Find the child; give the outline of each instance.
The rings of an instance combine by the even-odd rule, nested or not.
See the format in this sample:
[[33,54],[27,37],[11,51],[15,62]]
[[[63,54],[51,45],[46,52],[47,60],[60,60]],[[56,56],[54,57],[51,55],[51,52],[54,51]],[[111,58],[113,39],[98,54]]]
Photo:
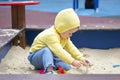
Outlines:
[[66,69],[66,71],[70,69],[70,65],[75,66],[73,67],[79,68],[83,65],[85,65],[89,64],[89,61],[85,59],[81,53],[79,51],[74,45],[70,39],[70,38],[74,32],[75,32],[79,29],[80,23],[79,17],[77,15],[74,11],[74,10],[70,8],[71,9],[66,9],[59,12],[56,17],[55,20],[54,25],[40,33],[37,36],[34,40],[32,45],[30,49],[30,53],[28,57],[28,59],[30,62],[35,68],[36,69],[44,69],[44,72],[47,74],[55,74],[57,73],[53,70],[57,70],[58,66],[62,66],[65,71]]

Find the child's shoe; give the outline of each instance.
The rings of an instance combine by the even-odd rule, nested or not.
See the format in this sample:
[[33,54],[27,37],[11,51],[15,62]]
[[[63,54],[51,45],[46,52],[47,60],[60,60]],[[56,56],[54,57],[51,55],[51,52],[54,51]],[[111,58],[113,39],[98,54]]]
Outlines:
[[44,74],[58,74],[53,70],[49,71]]

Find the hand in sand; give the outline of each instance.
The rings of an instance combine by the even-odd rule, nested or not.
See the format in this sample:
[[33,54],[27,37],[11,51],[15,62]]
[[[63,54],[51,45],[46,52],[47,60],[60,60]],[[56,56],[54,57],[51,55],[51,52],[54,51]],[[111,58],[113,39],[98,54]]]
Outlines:
[[83,67],[84,66],[91,66],[92,64],[86,59],[82,60]]
[[82,61],[74,60],[72,63],[72,65],[78,69],[83,65]]

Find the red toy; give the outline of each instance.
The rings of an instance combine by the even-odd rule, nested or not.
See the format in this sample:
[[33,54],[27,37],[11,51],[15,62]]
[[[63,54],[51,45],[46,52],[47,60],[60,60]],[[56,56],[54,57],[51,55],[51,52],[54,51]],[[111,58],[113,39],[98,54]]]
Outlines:
[[66,74],[66,71],[61,67],[63,66],[58,66],[58,70],[57,73],[62,74]]
[[[59,74],[66,74],[66,71],[61,67],[63,66],[58,66],[58,70],[56,72]],[[42,69],[40,70],[39,71],[40,74],[44,74],[44,70]]]
[[39,71],[40,74],[44,74],[44,70],[42,69],[40,70]]

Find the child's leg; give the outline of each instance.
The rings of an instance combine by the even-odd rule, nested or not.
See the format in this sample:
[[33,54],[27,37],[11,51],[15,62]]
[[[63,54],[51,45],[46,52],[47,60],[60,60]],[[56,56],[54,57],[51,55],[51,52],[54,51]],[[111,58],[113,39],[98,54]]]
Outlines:
[[70,68],[70,65],[64,62],[56,56],[54,55],[53,54],[54,60],[54,62],[57,70],[58,66],[62,66],[63,69],[67,71],[70,70],[71,66]]
[[70,70],[71,66],[70,68],[70,65],[62,61],[55,63],[56,66],[59,67],[57,66],[62,66],[63,69],[67,71]]
[[47,47],[44,48],[34,53],[30,54],[28,58],[32,65],[36,67],[34,68],[40,69],[42,69],[47,70],[45,69],[51,66],[53,66],[54,68],[53,55],[49,48]]

